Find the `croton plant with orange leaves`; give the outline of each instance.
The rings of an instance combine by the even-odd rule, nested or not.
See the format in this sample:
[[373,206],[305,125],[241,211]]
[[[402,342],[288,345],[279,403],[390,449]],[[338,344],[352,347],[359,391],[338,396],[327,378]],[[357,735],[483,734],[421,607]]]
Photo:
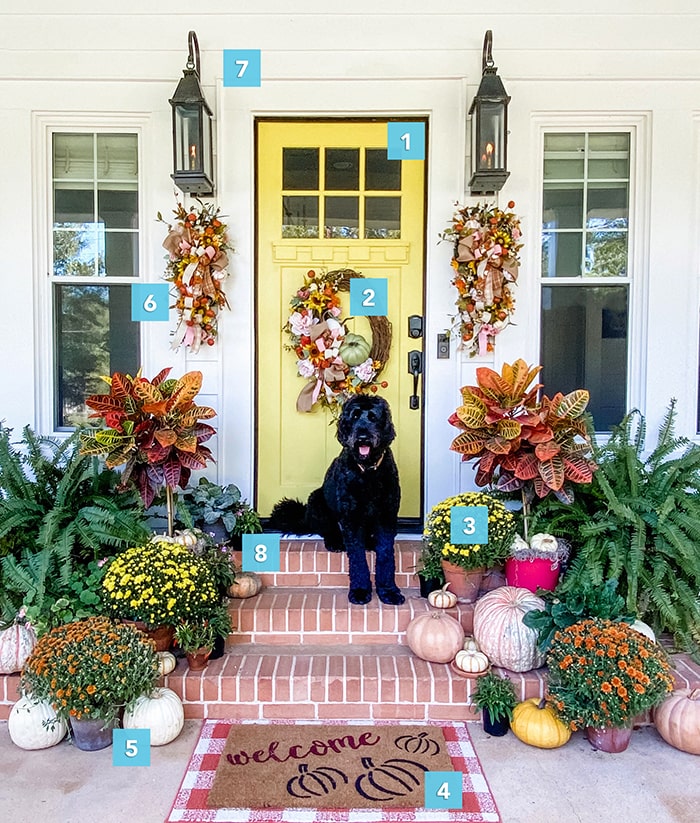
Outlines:
[[185,488],[193,469],[203,469],[213,458],[211,451],[203,444],[217,432],[213,427],[200,421],[214,417],[216,413],[213,408],[195,405],[195,398],[202,387],[202,372],[192,370],[178,379],[167,379],[171,369],[166,367],[151,381],[142,376],[140,370],[135,377],[120,372],[104,378],[110,388],[109,393],[92,395],[86,399],[86,405],[95,411],[90,417],[103,419],[106,427],[81,433],[81,453],[105,457],[108,468],[123,466],[121,486],[133,481],[147,508],[165,487],[167,498],[170,534],[172,534],[172,493],[177,486]]
[[521,491],[525,537],[527,541],[528,519],[532,502],[551,493],[564,503],[573,501],[573,484],[590,483],[597,467],[592,458],[592,445],[584,413],[589,400],[589,391],[578,389],[568,394],[557,393],[551,398],[539,394],[542,384],[531,385],[543,367],[529,367],[522,358],[511,364],[504,364],[500,373],[484,366],[476,370],[478,385],[462,387],[462,404],[448,420],[462,432],[451,443],[451,449],[461,454],[464,461],[476,460],[476,484],[505,492]]

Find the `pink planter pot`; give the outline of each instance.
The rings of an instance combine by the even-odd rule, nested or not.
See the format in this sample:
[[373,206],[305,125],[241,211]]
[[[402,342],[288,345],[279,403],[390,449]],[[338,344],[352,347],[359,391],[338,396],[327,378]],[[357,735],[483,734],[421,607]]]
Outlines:
[[538,588],[552,590],[556,587],[560,572],[560,565],[558,561],[553,564],[549,559],[520,560],[513,558],[508,558],[505,563],[506,585],[514,586],[528,589],[534,593]]

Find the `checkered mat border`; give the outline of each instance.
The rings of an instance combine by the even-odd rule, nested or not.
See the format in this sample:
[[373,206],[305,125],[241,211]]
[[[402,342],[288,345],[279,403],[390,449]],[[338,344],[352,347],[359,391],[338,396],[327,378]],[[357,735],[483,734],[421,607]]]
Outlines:
[[[461,810],[416,809],[389,809],[383,808],[332,810],[300,808],[274,809],[214,809],[207,806],[207,795],[213,783],[215,772],[231,726],[247,721],[205,720],[202,729],[166,823],[430,823],[500,823],[500,817],[465,724],[432,723],[442,728],[454,769],[463,773],[463,805]],[[355,724],[330,722],[322,725],[350,726]],[[375,725],[401,725],[393,720]],[[294,721],[280,721],[281,725],[293,725]]]

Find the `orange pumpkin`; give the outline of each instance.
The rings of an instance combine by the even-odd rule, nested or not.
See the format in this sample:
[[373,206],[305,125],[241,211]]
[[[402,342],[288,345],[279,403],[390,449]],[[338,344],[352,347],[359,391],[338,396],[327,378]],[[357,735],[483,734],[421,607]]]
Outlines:
[[524,672],[541,666],[544,661],[544,654],[537,649],[537,631],[524,625],[522,618],[528,612],[534,609],[544,609],[544,601],[526,588],[503,586],[489,592],[476,603],[473,616],[473,633],[481,651],[485,653],[493,665],[503,667],[515,672]]
[[662,738],[668,743],[678,749],[688,753],[700,755],[700,687],[692,690],[687,689],[676,690],[654,709],[654,723]]
[[462,647],[464,636],[464,631],[459,621],[442,611],[433,611],[420,615],[412,620],[407,627],[407,642],[410,649],[419,657],[430,662],[447,663],[453,660]]
[[228,595],[233,598],[245,599],[257,595],[260,591],[262,587],[262,582],[259,576],[254,572],[244,572],[236,574],[234,581],[228,589]]

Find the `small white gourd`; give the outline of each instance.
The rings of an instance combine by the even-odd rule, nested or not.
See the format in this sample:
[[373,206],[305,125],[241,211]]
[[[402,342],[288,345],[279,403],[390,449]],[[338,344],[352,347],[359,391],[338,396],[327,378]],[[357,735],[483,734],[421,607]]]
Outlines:
[[466,637],[464,641],[463,649],[466,651],[470,651],[475,652],[480,651],[480,648],[476,640],[472,637]]
[[125,711],[123,719],[123,729],[150,729],[150,742],[152,746],[164,745],[175,739],[180,733],[184,724],[184,711],[182,702],[175,692],[167,688],[156,688],[151,695],[144,695],[138,698],[131,709]]
[[433,607],[446,609],[454,607],[457,602],[457,596],[452,592],[447,591],[448,586],[452,584],[446,582],[445,585],[440,589],[432,591],[428,595],[428,601]]
[[26,696],[22,696],[13,706],[8,719],[8,729],[12,742],[19,747],[26,750],[37,750],[51,747],[59,743],[67,735],[67,725],[64,721],[57,718],[54,710],[48,701],[35,702]]
[[177,662],[175,656],[171,653],[167,651],[157,652],[159,673],[162,677],[172,672],[176,667]]
[[471,673],[476,673],[486,671],[489,666],[489,661],[485,654],[479,651],[468,650],[462,650],[457,653],[454,662],[456,667],[463,671]]

